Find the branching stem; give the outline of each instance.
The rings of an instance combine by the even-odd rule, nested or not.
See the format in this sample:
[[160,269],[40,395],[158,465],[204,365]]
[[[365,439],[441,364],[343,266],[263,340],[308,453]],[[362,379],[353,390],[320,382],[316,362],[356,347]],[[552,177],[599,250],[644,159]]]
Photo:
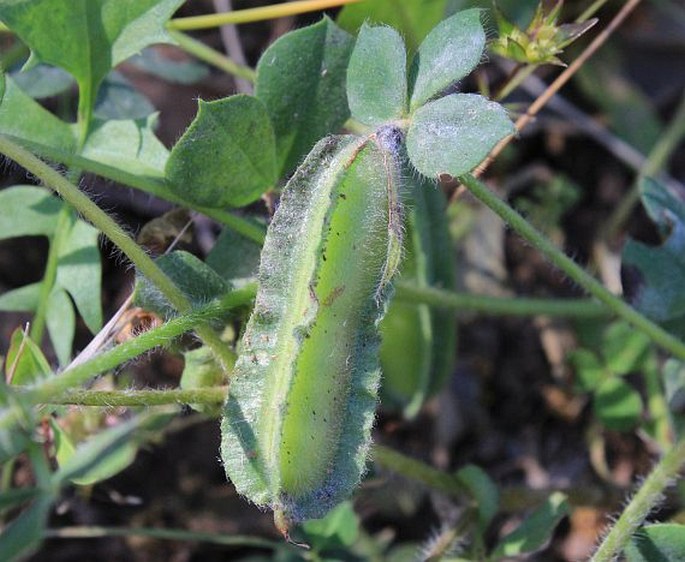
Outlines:
[[680,359],[685,359],[685,344],[644,316],[610,291],[560,250],[516,211],[487,188],[485,184],[470,175],[458,177],[460,182],[468,188],[471,193],[503,219],[509,226],[534,247],[538,249],[551,263],[563,271],[571,279],[604,304],[610,310],[646,334],[653,342]]

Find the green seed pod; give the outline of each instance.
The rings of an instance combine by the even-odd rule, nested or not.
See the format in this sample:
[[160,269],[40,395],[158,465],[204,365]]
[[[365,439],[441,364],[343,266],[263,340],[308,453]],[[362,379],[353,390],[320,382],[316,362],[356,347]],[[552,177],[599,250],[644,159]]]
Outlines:
[[[381,324],[382,343],[380,353],[383,376],[381,397],[385,409],[401,409],[405,417],[411,418],[415,416],[426,399],[440,390],[453,368],[456,332],[456,322],[452,312],[434,309],[425,304],[392,300]],[[455,283],[453,255],[445,212],[446,202],[443,193],[427,180],[415,180],[408,190],[407,203],[409,210],[406,217],[407,242],[401,270],[401,279],[421,287],[453,288]]]
[[319,142],[286,186],[278,209],[269,228],[262,253],[259,274],[260,285],[253,312],[243,336],[222,423],[222,456],[227,474],[239,492],[258,505],[274,509],[276,525],[287,538],[290,522],[320,517],[340,501],[349,496],[359,481],[366,462],[380,376],[378,324],[383,314],[391,280],[401,258],[401,218],[398,198],[399,166],[396,156],[402,138],[398,130],[387,126],[365,139],[352,136],[329,137]]

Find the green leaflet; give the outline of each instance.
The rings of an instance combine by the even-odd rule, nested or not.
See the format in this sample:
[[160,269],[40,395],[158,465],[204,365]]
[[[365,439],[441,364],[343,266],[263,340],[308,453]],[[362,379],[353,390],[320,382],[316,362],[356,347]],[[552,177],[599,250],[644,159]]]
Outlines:
[[280,205],[269,228],[262,254],[259,275],[260,287],[235,368],[222,424],[222,456],[227,474],[239,492],[258,505],[273,508],[278,528],[287,536],[289,522],[320,517],[352,492],[363,471],[369,445],[380,373],[378,357],[379,338],[377,325],[382,316],[391,278],[399,262],[401,241],[398,194],[399,166],[396,156],[400,138],[396,129],[384,128],[365,140],[352,136],[329,137],[319,142],[286,186]]

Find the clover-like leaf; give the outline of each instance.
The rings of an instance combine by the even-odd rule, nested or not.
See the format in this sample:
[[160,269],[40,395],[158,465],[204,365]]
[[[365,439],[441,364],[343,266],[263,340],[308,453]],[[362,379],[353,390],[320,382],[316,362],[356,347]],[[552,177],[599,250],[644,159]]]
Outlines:
[[429,102],[415,111],[408,131],[406,142],[409,159],[420,173],[433,178],[442,173],[458,176],[470,171],[482,161],[499,140],[514,132],[514,127],[502,105],[474,94],[452,94],[437,100]]
[[520,526],[500,540],[492,555],[493,560],[503,557],[511,557],[530,552],[534,552],[542,548],[550,541],[553,532],[558,523],[569,513],[570,508],[565,495],[559,492],[553,492],[545,503],[529,516]]
[[626,562],[673,562],[685,560],[685,525],[673,523],[647,525],[635,533],[631,538],[630,542],[625,550]]
[[349,63],[347,75],[347,97],[352,116],[363,124],[376,127],[390,121],[402,118],[407,112],[407,93],[406,54],[403,41],[398,32],[389,27],[380,26],[374,27],[363,25],[359,32]]
[[481,10],[472,9],[459,12],[438,24],[428,35],[421,44],[412,64],[410,83],[412,91],[410,108],[414,110],[471,72],[481,60],[486,38],[483,28],[480,22]]
[[210,102],[200,101],[197,116],[172,150],[166,166],[166,174],[169,186],[176,194],[191,202],[214,208],[230,206],[239,207],[253,202],[276,182],[276,165],[274,131],[265,106],[259,99],[245,95],[238,95]]
[[257,66],[257,77],[255,85],[255,96],[264,102],[273,123],[276,141],[277,169],[279,177],[294,168],[320,138],[340,128],[349,116],[346,98],[346,74],[347,66],[354,44],[353,38],[335,25],[332,20],[325,18],[314,25],[285,34],[270,46],[261,57]]
[[608,378],[601,383],[595,391],[594,398],[594,410],[597,416],[606,427],[619,431],[626,431],[632,429],[638,422],[643,409],[642,400],[638,392],[621,378],[614,376]]

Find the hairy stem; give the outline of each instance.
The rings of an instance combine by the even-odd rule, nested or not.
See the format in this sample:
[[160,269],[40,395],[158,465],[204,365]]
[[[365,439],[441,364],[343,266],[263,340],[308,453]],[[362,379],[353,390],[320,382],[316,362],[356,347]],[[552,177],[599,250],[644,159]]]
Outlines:
[[[112,219],[75,186],[68,181],[60,174],[24,148],[0,134],[0,152],[15,161],[37,177],[49,187],[54,190],[78,212],[106,236],[135,264],[136,268],[156,286],[179,312],[186,313],[191,311],[192,305],[185,295],[134,240]],[[235,355],[211,328],[205,325],[198,325],[196,329],[197,334],[210,348],[218,361],[226,370],[234,361]]]
[[469,174],[458,178],[460,182],[468,188],[474,196],[496,213],[514,230],[523,238],[542,253],[551,263],[568,275],[571,279],[604,304],[613,312],[646,334],[653,342],[680,359],[685,359],[685,344],[681,341],[648,319],[621,299],[613,294],[598,281],[562,252],[549,240],[529,223],[516,211],[488,189],[486,185]]
[[272,541],[256,537],[237,535],[227,535],[223,533],[211,533],[191,531],[182,529],[149,528],[141,527],[135,528],[90,526],[76,526],[54,529],[47,529],[44,533],[44,537],[54,539],[77,539],[108,537],[115,537],[138,536],[163,540],[184,541],[193,541],[226,546],[249,546],[270,549],[280,549],[287,545],[281,541]]
[[140,190],[167,201],[191,208],[227,226],[247,238],[261,244],[265,236],[265,227],[254,221],[240,217],[222,209],[217,209],[194,205],[171,192],[165,184],[163,177],[153,176],[147,176],[131,173],[123,169],[84,158],[76,154],[68,153],[59,148],[45,145],[31,145],[30,148],[43,157],[69,166],[73,166],[111,180]]
[[68,391],[59,396],[50,398],[48,404],[91,406],[110,408],[116,407],[155,406],[174,404],[186,405],[192,404],[216,405],[225,402],[228,386],[217,386],[204,388],[188,389],[148,389],[136,390],[132,389],[107,391],[78,389]]
[[432,467],[419,460],[414,459],[385,446],[377,444],[373,446],[372,455],[374,462],[385,468],[410,479],[418,481],[429,487],[450,495],[462,496],[469,495],[468,489],[455,477]]
[[592,300],[586,299],[555,299],[517,298],[502,298],[454,292],[430,287],[421,287],[407,283],[397,283],[395,291],[395,298],[401,301],[423,303],[433,307],[461,311],[475,312],[496,315],[522,316],[541,315],[587,318],[605,317],[609,315],[605,307]]
[[219,27],[223,25],[246,23],[278,18],[331,8],[357,2],[360,0],[299,0],[272,5],[246,9],[223,13],[172,19],[167,24],[167,30],[194,30]]
[[651,472],[604,539],[592,558],[590,562],[609,562],[615,560],[625,547],[633,534],[656,505],[662,500],[664,491],[674,480],[685,463],[685,439],[681,439],[663,457]]

